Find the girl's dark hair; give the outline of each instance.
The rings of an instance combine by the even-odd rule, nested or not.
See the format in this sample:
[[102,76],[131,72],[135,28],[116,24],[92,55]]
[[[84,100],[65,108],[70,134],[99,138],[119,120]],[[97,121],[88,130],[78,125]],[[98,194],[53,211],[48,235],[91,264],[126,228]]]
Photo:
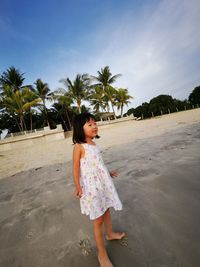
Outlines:
[[[85,136],[83,128],[84,124],[90,120],[91,119],[95,120],[95,116],[89,113],[82,113],[77,115],[76,115],[74,119],[73,120],[73,135],[72,139],[74,144],[77,143],[85,143]],[[98,134],[96,137],[97,138],[99,138]]]

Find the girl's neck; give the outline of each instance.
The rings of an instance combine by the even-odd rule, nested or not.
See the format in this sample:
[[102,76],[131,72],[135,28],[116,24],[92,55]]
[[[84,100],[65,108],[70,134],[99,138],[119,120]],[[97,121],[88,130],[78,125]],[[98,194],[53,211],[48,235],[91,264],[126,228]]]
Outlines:
[[85,138],[86,143],[91,144],[95,144],[92,138],[88,137]]

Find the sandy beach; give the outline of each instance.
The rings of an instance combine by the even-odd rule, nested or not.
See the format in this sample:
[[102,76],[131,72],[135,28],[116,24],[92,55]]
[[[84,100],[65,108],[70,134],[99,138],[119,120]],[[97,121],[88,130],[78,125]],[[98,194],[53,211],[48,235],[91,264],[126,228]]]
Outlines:
[[[105,162],[108,168],[117,170],[120,174],[114,181],[123,205],[123,210],[119,212],[111,210],[113,217],[113,229],[118,230],[125,230],[128,236],[122,241],[106,242],[109,255],[115,267],[200,267],[200,232],[199,228],[200,218],[200,109],[193,110],[175,113],[142,121],[132,121],[99,127],[99,134],[101,138],[95,141],[102,149]],[[92,226],[88,218],[80,213],[79,203],[73,196],[73,187],[71,169],[72,142],[71,138],[24,148],[20,150],[0,152],[0,250],[0,266],[7,267],[98,267],[92,232]]]
[[[200,122],[200,108],[198,109],[192,110],[160,116],[150,119],[138,121],[126,122],[101,126],[99,129],[99,133],[102,138],[97,141],[103,150],[119,144],[123,144],[160,135],[174,129],[182,128],[184,125],[188,125]],[[72,141],[70,137],[66,139],[47,143],[43,142],[38,142],[38,145],[26,147],[22,147],[19,149],[7,151],[0,151],[0,179],[11,176],[20,172],[35,168],[39,168],[57,163],[65,163],[71,160],[72,150]]]

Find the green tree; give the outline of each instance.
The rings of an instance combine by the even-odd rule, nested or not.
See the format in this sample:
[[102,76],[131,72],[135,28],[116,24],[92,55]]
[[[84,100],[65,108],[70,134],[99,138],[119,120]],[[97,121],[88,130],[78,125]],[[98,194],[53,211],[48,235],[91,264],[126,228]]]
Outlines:
[[109,86],[110,86],[115,82],[117,78],[121,77],[121,74],[112,75],[112,72],[111,74],[109,66],[105,66],[107,67],[101,68],[101,71],[97,71],[98,75],[96,76],[90,76],[99,83],[96,84],[103,87],[101,88],[104,90]]
[[24,99],[28,104],[29,102],[28,108],[27,106],[27,111],[30,117],[30,130],[32,131],[33,128],[32,115],[33,114],[32,107],[37,107],[42,100],[38,96],[36,90],[31,87],[26,87],[28,86],[22,88],[22,89],[24,93]]
[[104,91],[105,96],[105,98],[106,96],[109,101],[111,105],[112,109],[112,110],[114,114],[115,119],[116,119],[116,115],[115,113],[114,106],[116,105],[116,101],[117,91],[114,87],[110,86],[107,86]]
[[128,105],[130,102],[129,100],[133,98],[132,96],[128,94],[128,90],[127,89],[119,88],[117,89],[116,90],[116,99],[115,97],[117,108],[121,110],[120,114],[121,118],[123,115],[123,111],[124,105]]
[[45,117],[45,121],[44,125],[46,125],[47,124],[51,129],[49,119],[48,117],[48,114],[46,106],[46,100],[50,100],[52,99],[51,95],[50,90],[47,83],[42,82],[42,80],[41,79],[37,79],[35,83],[36,87],[36,88],[35,92],[38,98],[41,98],[43,105],[43,109]]
[[89,99],[90,91],[90,79],[88,75],[89,74],[77,74],[77,75],[74,81],[71,81],[69,78],[63,79],[61,81],[65,86],[67,89],[67,94],[77,106],[77,110],[80,114],[81,112],[81,106],[82,100],[87,100]]
[[110,102],[112,109],[114,113],[115,119],[116,117],[114,109],[114,105],[115,105],[114,101],[116,90],[111,86],[117,79],[117,78],[121,77],[121,74],[112,75],[112,74],[110,70],[109,66],[107,66],[103,68],[102,67],[100,71],[97,71],[98,76],[91,76],[93,80],[99,82],[94,85],[100,86],[98,87],[102,88],[103,93],[107,96],[106,97]]
[[91,87],[92,91],[89,98],[90,100],[91,105],[92,105],[95,112],[95,113],[99,113],[101,111],[105,111],[106,105],[104,94],[102,90],[101,86],[97,85],[95,85]]
[[194,88],[191,94],[190,94],[188,99],[191,104],[194,105],[200,105],[200,86],[198,86]]
[[[2,102],[4,107],[6,111],[14,117],[16,121],[20,131],[28,130],[27,129],[26,124],[24,120],[24,115],[27,110],[30,110],[31,107],[37,104],[40,100],[38,99],[30,99],[29,90],[28,88],[22,88],[21,90],[17,90],[14,92],[12,91],[12,87],[8,85],[4,85],[3,90]],[[19,123],[17,119],[17,118],[19,118]]]
[[167,95],[160,95],[151,99],[149,103],[149,110],[151,113],[152,111],[154,115],[160,115],[162,110],[163,113],[167,113],[169,108],[170,112],[172,112],[176,111],[176,109],[174,101],[172,97],[173,96]]
[[[53,104],[53,107],[57,110],[58,114],[61,118],[62,122],[63,122],[64,130],[71,130],[72,127],[70,119],[69,113],[71,109],[71,107],[70,107],[73,102],[71,98],[69,96],[66,91],[62,92],[64,91],[61,92],[61,90],[56,90],[58,91],[54,91],[52,97],[55,101],[56,99],[56,103]],[[66,123],[67,121],[67,125]]]
[[139,106],[134,109],[133,113],[135,117],[138,117],[147,118],[151,116],[149,110],[149,103],[147,102],[143,102],[145,103],[141,103],[143,104]]
[[0,84],[3,88],[4,85],[9,85],[13,92],[15,92],[20,89],[22,85],[25,78],[23,77],[24,73],[22,73],[14,67],[12,66],[2,73],[0,77]]
[[188,100],[183,100],[175,99],[174,97],[173,101],[174,99],[174,104],[177,110],[177,111],[181,111],[186,109],[190,109],[191,107],[191,106]]

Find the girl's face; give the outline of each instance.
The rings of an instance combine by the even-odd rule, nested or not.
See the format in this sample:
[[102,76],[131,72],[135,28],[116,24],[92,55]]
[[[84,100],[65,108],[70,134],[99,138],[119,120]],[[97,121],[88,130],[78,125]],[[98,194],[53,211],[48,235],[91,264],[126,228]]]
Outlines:
[[96,123],[95,120],[94,120],[90,118],[90,120],[84,124],[83,128],[85,136],[85,137],[94,138],[96,136],[98,132],[98,128]]

